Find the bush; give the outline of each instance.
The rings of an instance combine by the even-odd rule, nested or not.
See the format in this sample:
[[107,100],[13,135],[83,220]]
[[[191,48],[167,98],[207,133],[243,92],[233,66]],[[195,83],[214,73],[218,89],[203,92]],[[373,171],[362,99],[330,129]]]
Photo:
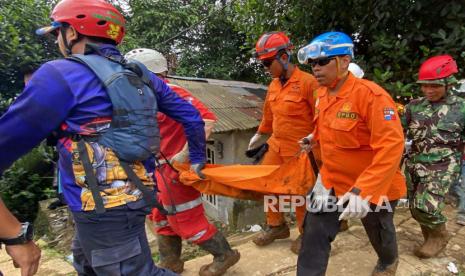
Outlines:
[[5,171],[0,179],[0,193],[5,204],[20,221],[34,221],[37,215],[39,205],[39,201],[53,196],[56,193],[52,187],[53,173],[53,165],[50,159],[51,149],[43,145],[41,145],[14,163],[12,167]]

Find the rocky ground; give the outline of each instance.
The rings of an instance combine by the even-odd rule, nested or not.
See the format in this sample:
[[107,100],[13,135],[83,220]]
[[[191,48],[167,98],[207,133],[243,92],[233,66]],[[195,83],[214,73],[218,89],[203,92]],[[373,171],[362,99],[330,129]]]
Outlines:
[[[415,275],[419,276],[428,275],[455,275],[446,268],[452,262],[460,271],[457,275],[465,275],[465,228],[454,223],[455,211],[448,205],[446,212],[451,219],[447,226],[453,235],[445,251],[437,258],[426,260],[421,260],[412,255],[412,250],[422,242],[422,237],[419,226],[411,217],[407,209],[399,209],[395,216],[395,222],[397,227],[400,258],[400,263],[397,276]],[[254,276],[265,275],[269,276],[288,275],[295,275],[297,257],[289,249],[292,241],[297,235],[297,231],[293,228],[291,239],[280,240],[264,248],[257,247],[251,241],[254,234],[247,233],[230,235],[229,239],[235,248],[241,252],[242,258],[226,275],[245,276]],[[376,261],[376,255],[371,247],[362,227],[358,221],[351,221],[349,231],[339,234],[333,244],[333,248],[327,273],[328,276],[345,275],[365,276],[370,274]],[[43,251],[43,257],[38,275],[48,276],[61,275],[75,275],[72,267],[65,257],[69,252],[63,251],[59,252],[56,248],[64,247],[64,240],[69,239],[70,233],[62,233],[50,241],[40,241]],[[193,275],[198,275],[198,271],[201,265],[210,262],[212,258],[204,252],[193,246],[186,245],[183,254],[184,259],[195,258],[186,262],[186,270],[182,275],[188,276]],[[14,269],[8,256],[4,251],[0,251],[0,270],[7,276],[15,276],[20,274],[18,269]],[[59,226],[70,231],[67,222],[63,217],[58,216],[54,218]],[[149,239],[156,252],[156,239],[150,232]],[[154,253],[154,259],[158,260],[158,256]]]

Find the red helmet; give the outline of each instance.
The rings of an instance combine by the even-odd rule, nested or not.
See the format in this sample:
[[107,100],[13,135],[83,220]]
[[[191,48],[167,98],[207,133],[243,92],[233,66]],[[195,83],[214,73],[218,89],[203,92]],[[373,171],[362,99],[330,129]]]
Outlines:
[[276,56],[280,50],[289,50],[293,48],[293,46],[289,38],[285,34],[284,32],[270,32],[262,35],[257,42],[255,48],[254,56],[259,59],[262,60],[270,58]]
[[54,7],[51,16],[53,21],[52,26],[42,28],[36,31],[37,34],[43,34],[48,33],[60,27],[60,23],[66,23],[74,27],[76,31],[83,35],[110,39],[114,41],[118,44],[122,41],[125,33],[125,19],[117,9],[112,5],[104,0],[63,0]]
[[457,64],[453,58],[449,55],[441,55],[439,56],[435,56],[426,60],[420,67],[418,79],[417,83],[439,83],[443,84],[442,80],[449,77],[458,72]]

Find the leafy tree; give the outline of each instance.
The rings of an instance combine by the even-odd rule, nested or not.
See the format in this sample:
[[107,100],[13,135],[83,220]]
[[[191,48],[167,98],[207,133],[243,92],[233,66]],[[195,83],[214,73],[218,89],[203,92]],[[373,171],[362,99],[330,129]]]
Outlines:
[[35,36],[35,30],[39,27],[49,24],[50,5],[44,0],[12,0],[10,1],[0,0],[0,80],[0,115],[22,89],[23,87],[21,68],[30,64],[39,64],[47,60],[52,59],[58,55],[53,39]]
[[[244,80],[255,81],[254,67],[249,62],[250,56],[249,49],[242,47],[246,40],[245,35],[235,31],[234,10],[231,6],[231,2],[208,0],[160,0],[156,1],[128,0],[131,11],[128,20],[128,31],[131,47],[141,47],[154,48],[167,56],[173,72],[180,75],[210,78]],[[129,50],[127,45],[123,45],[124,50]]]
[[[368,78],[373,79],[382,85],[396,97],[405,96],[409,97],[419,91],[414,84],[420,63],[430,56],[447,52],[456,58],[460,67],[465,66],[463,61],[465,41],[465,7],[460,0],[445,1],[435,0],[396,0],[392,1],[384,0],[375,1],[363,0],[306,1],[300,0],[241,0],[236,3],[235,8],[238,14],[235,21],[237,29],[245,33],[248,39],[245,47],[251,48],[258,37],[264,32],[274,30],[283,30],[290,34],[293,41],[297,47],[301,47],[316,35],[328,31],[334,30],[346,32],[355,38],[355,46],[356,60],[364,69]],[[458,75],[463,77],[463,71]]]

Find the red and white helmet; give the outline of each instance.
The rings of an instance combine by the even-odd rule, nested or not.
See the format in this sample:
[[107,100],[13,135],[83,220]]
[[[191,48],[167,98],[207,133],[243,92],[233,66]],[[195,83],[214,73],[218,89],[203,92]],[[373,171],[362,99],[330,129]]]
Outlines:
[[61,0],[54,8],[51,15],[52,22],[51,26],[40,28],[35,32],[39,35],[49,33],[61,27],[63,23],[67,23],[75,28],[77,32],[83,35],[104,38],[112,40],[117,44],[120,44],[125,34],[125,20],[121,13],[111,4],[104,0]]
[[456,61],[449,55],[441,55],[439,56],[435,56],[428,59],[422,64],[419,70],[418,80],[417,83],[422,83],[447,84],[447,79],[451,77],[454,74],[458,72]]
[[254,57],[262,60],[271,58],[277,55],[280,50],[289,50],[293,49],[293,45],[288,37],[284,32],[270,32],[262,35],[257,42],[255,48]]

